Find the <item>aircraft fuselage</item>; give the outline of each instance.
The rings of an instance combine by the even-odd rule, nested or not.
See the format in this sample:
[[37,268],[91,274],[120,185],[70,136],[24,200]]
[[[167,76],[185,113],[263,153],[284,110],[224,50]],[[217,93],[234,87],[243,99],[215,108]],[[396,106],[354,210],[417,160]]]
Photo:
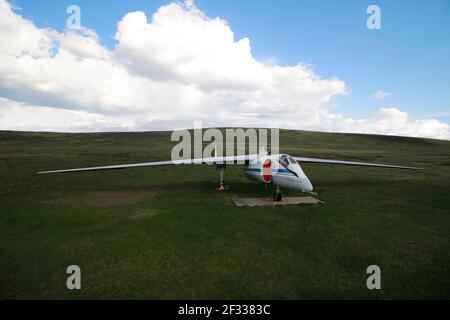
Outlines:
[[291,190],[306,192],[313,192],[313,187],[307,176],[304,173],[301,167],[295,159],[286,154],[277,154],[275,155],[260,156],[256,161],[245,166],[244,171],[245,175],[249,178],[256,181],[267,184],[271,184]]

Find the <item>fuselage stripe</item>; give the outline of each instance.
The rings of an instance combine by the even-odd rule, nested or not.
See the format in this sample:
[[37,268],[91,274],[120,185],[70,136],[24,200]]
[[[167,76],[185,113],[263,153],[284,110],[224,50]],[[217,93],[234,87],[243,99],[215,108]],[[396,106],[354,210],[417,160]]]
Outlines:
[[[279,174],[283,174],[291,176],[295,175],[289,170],[284,168],[280,168],[282,169],[272,169],[272,173]],[[259,168],[245,168],[244,170],[247,172],[254,172],[261,173],[261,169]]]

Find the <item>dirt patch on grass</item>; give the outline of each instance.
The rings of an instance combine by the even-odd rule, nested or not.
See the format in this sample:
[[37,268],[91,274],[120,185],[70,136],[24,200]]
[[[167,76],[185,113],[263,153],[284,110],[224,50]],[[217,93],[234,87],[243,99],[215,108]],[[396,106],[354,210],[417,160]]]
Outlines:
[[49,200],[48,203],[65,206],[86,206],[105,207],[109,207],[133,204],[145,201],[154,197],[160,192],[153,189],[128,189],[126,190],[97,191],[81,195],[69,195]]
[[133,220],[141,219],[157,215],[159,212],[160,214],[160,210],[152,209],[137,209],[136,211],[135,209],[129,217],[132,221]]

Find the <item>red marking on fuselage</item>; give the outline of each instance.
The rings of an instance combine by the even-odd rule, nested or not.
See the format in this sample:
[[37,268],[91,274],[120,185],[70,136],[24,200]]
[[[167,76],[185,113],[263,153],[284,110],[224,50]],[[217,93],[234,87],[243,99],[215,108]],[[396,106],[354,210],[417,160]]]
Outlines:
[[271,183],[272,178],[271,177],[271,161],[272,160],[268,159],[263,163],[263,170],[262,168],[263,177],[263,181],[266,183]]

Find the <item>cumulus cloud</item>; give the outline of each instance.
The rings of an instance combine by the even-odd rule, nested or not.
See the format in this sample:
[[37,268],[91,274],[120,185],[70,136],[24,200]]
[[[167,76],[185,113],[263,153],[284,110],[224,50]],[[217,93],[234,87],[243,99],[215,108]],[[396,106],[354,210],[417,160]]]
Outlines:
[[205,126],[261,126],[313,130],[382,133],[450,139],[450,126],[435,120],[410,120],[407,114],[394,108],[382,108],[374,117],[367,119],[349,119],[329,111],[330,102],[336,96],[348,94],[346,83],[336,77],[322,78],[309,66],[301,62],[291,66],[279,65],[274,59],[270,63],[254,59],[249,38],[236,39],[230,26],[222,19],[208,17],[191,2],[169,4],[161,7],[149,18],[142,12],[130,12],[119,21],[115,37],[117,44],[113,51],[102,46],[95,31],[83,28],[61,32],[47,28],[39,28],[15,12],[7,1],[0,0],[0,129],[64,131],[151,130],[174,129],[192,126],[194,120],[202,120]]
[[378,90],[380,91],[375,92],[372,96],[373,99],[377,100],[381,100],[385,99],[390,96],[391,96],[391,93],[383,90]]
[[378,112],[374,117],[367,119],[361,119],[357,120],[351,119],[343,119],[342,126],[339,131],[349,131],[361,133],[365,133],[382,134],[432,138],[443,139],[450,139],[450,126],[447,124],[434,119],[414,120],[410,120],[408,114],[399,110],[396,108],[380,108]]
[[[81,131],[101,131],[111,129],[116,130],[121,127],[124,130],[129,130],[130,128],[124,120],[116,122],[114,118],[98,114],[94,114],[80,111],[66,110],[51,107],[30,105],[14,101],[0,97],[0,128],[3,130],[21,130],[44,131],[70,131],[74,132]],[[70,122],[70,126],[66,125]]]

